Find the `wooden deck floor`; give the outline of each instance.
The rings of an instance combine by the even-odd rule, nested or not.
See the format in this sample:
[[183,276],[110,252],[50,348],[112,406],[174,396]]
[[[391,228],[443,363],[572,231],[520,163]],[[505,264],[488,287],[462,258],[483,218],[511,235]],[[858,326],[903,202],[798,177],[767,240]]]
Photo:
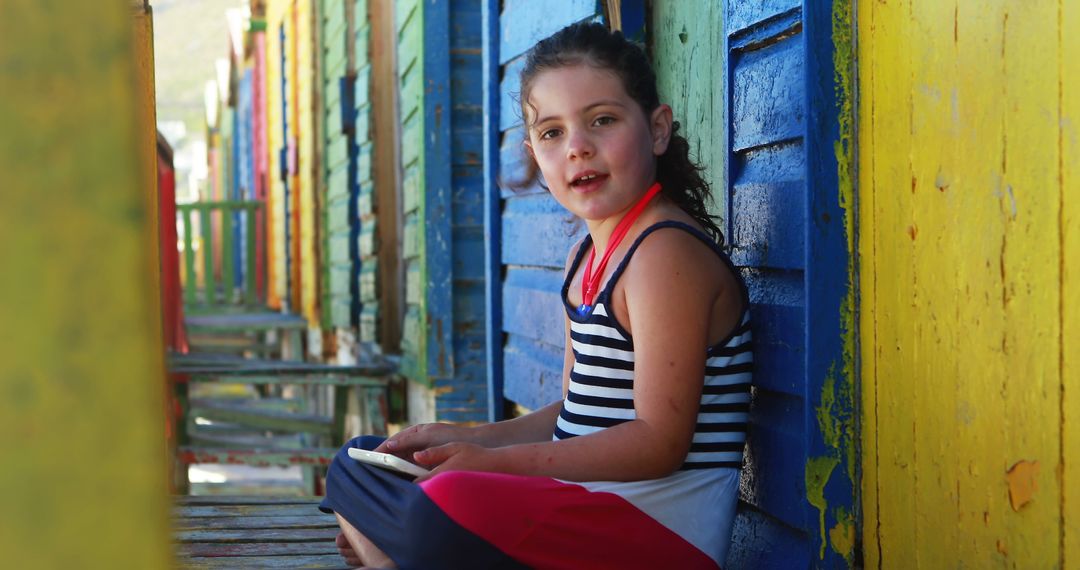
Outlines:
[[179,568],[300,568],[341,569],[348,568],[333,544],[338,529],[334,516],[317,511],[318,497],[291,498],[262,496],[256,497],[206,497],[182,496],[176,498],[173,515],[173,530]]

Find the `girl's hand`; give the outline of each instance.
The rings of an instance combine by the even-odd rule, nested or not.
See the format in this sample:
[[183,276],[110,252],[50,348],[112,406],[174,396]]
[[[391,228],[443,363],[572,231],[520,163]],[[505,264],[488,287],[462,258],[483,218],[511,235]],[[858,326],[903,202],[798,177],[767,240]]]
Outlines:
[[430,473],[415,480],[417,484],[444,471],[486,471],[493,472],[501,471],[495,459],[495,453],[491,450],[474,444],[455,442],[413,453],[413,459],[416,463],[428,467],[434,466]]
[[430,423],[411,426],[392,436],[377,447],[374,451],[393,454],[404,459],[412,461],[413,453],[452,442],[468,440],[468,428],[449,424],[437,423]]

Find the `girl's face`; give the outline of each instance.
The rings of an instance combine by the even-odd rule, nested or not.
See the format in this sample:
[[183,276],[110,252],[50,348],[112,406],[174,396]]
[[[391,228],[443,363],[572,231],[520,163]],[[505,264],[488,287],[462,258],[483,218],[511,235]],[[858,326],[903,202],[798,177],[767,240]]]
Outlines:
[[648,116],[637,102],[627,94],[619,78],[612,72],[582,64],[543,71],[534,80],[528,102],[529,137],[526,143],[555,199],[572,213],[588,221],[601,222],[608,218],[619,217],[643,195],[655,180],[656,158],[666,150],[671,131],[671,108],[662,104]]

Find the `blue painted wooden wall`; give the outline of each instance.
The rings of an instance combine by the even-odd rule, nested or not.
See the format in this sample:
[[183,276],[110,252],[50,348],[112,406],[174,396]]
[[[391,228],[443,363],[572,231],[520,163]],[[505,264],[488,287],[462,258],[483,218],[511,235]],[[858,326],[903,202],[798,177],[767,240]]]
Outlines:
[[[244,69],[237,82],[236,111],[233,116],[234,123],[233,138],[233,179],[232,200],[254,200],[254,166],[252,162],[253,151],[252,92],[252,83],[253,69]],[[239,212],[232,215],[232,220],[234,237],[233,246],[234,272],[235,286],[241,291],[245,290],[245,284],[247,263],[246,232],[246,213]]]
[[482,111],[480,0],[455,0],[449,3],[450,107],[451,142],[450,149],[452,298],[453,378],[435,380],[437,419],[455,421],[481,421],[487,417],[487,402],[484,331],[486,310],[484,304],[485,277],[484,264]]
[[[725,177],[731,214],[728,226],[733,259],[750,285],[756,344],[755,394],[743,498],[752,506],[741,511],[729,565],[740,568],[795,568],[844,566],[844,559],[825,547],[827,533],[837,522],[831,515],[823,516],[824,502],[854,512],[854,489],[850,479],[823,490],[822,470],[834,460],[846,463],[847,457],[828,458],[823,464],[823,431],[833,428],[831,419],[818,417],[823,395],[842,372],[840,307],[847,267],[837,192],[836,133],[824,127],[834,102],[831,22],[827,5],[824,20],[797,0],[727,1],[725,18],[726,51],[724,80],[727,95],[728,149]],[[825,416],[838,412],[825,406]]]
[[489,325],[488,344],[492,360],[493,404],[488,416],[496,420],[501,414],[500,396],[534,410],[560,398],[564,339],[562,306],[558,298],[566,256],[571,246],[586,233],[585,225],[565,210],[540,186],[517,192],[496,186],[496,180],[514,180],[522,178],[522,143],[524,135],[517,96],[525,52],[539,40],[572,23],[600,17],[600,4],[594,0],[549,1],[505,0],[500,7],[497,2],[487,3],[485,49],[489,62],[486,68],[487,142],[485,147],[488,158],[499,165],[488,169],[487,222],[496,239],[489,238],[487,270],[492,280],[487,302],[495,318]]

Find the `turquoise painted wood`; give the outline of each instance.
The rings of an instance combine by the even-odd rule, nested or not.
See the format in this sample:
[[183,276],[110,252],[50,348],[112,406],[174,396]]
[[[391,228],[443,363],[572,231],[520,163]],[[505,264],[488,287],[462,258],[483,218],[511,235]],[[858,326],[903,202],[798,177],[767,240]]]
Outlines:
[[838,181],[838,91],[834,59],[832,7],[793,0],[748,1],[728,0],[724,6],[724,84],[726,125],[724,185],[730,209],[727,225],[733,259],[741,268],[750,288],[756,345],[755,391],[743,498],[754,508],[741,509],[729,564],[734,567],[774,568],[843,567],[851,562],[826,546],[831,528],[854,524],[855,488],[847,467],[852,460],[853,404],[843,351],[842,304],[849,290],[847,247]]
[[651,47],[661,100],[671,105],[681,133],[690,144],[692,158],[707,169],[704,174],[712,189],[712,201],[708,210],[714,215],[727,220],[727,195],[723,183],[726,126],[723,84],[713,73],[701,73],[700,70],[719,70],[723,67],[724,43],[722,17],[723,7],[720,3],[706,2],[654,2],[651,7],[652,43]]
[[402,265],[405,276],[404,321],[401,345],[403,374],[417,382],[428,383],[426,351],[427,339],[425,288],[422,284],[427,275],[423,266],[424,212],[422,208],[425,192],[423,154],[424,145],[423,126],[423,63],[420,56],[423,48],[423,12],[421,3],[416,0],[404,0],[394,3],[394,23],[398,35],[397,54],[401,149],[403,244]]

